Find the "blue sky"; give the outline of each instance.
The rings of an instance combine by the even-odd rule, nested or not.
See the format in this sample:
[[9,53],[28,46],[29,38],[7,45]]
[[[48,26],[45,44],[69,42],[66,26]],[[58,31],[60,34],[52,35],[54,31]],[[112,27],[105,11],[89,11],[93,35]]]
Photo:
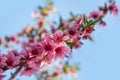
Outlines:
[[[77,80],[120,80],[120,63],[119,65],[120,57],[120,17],[120,13],[118,17],[114,17],[113,15],[108,15],[105,19],[106,23],[107,21],[107,26],[103,28],[97,29],[93,34],[94,42],[86,41],[84,42],[84,46],[80,49],[79,50],[75,50],[73,54],[73,58],[71,61],[72,63],[77,62],[79,61],[81,64],[81,70],[79,73],[79,79]],[[36,10],[38,5],[41,4],[43,5],[45,2],[45,0],[4,0],[0,0],[0,37],[2,37],[6,35],[12,35],[20,31],[28,24],[33,24],[34,22],[34,21],[31,16],[31,13],[35,10]],[[68,15],[69,11],[71,11],[75,13],[84,13],[88,14],[89,12],[93,10],[97,10],[97,6],[99,5],[103,5],[106,0],[53,0],[55,1],[55,5],[59,10],[59,11],[66,20],[69,16]],[[19,80],[23,80],[28,79],[27,77],[23,77]],[[120,0],[116,0],[118,5],[120,5]],[[29,80],[33,80],[35,79],[33,75]],[[56,21],[56,17],[51,17],[51,19],[55,19]]]

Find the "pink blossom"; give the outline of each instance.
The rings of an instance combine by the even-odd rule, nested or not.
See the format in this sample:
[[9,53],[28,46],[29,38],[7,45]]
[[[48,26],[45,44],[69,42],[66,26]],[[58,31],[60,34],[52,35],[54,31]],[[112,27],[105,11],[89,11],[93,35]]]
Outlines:
[[68,46],[62,45],[60,45],[56,47],[55,50],[55,58],[63,58],[66,54],[70,54],[71,52],[70,48],[66,47]]
[[17,54],[12,51],[9,51],[8,55],[6,55],[7,59],[6,61],[7,65],[7,67],[11,69],[12,67],[13,69],[13,66],[17,65],[20,61],[20,57],[14,54]]
[[10,39],[12,42],[17,42],[17,37],[15,36],[11,36]]
[[26,48],[27,49],[23,49],[20,53],[21,53],[20,57],[21,55],[21,60],[25,60],[27,62],[32,61],[29,59],[31,59],[29,50]]
[[[39,49],[40,48],[35,46],[34,48],[32,45],[32,47],[24,49],[23,51],[22,49],[21,55],[22,53],[21,57],[21,61],[22,59],[25,63],[26,61],[27,66],[33,65],[33,63],[37,63],[35,62],[42,58],[42,55],[41,48]],[[25,66],[26,66],[26,65],[25,64]],[[36,67],[37,67],[37,66],[36,65]]]
[[78,28],[82,25],[83,21],[83,16],[79,16],[81,17],[78,17],[77,22],[76,20],[74,25],[75,29],[80,29]]
[[97,11],[94,11],[90,13],[90,18],[96,19],[96,21],[99,17],[100,19],[101,13]]
[[91,34],[94,30],[94,27],[90,27],[90,28],[85,29],[81,36],[83,39],[91,39]]
[[106,16],[108,12],[108,8],[103,6],[99,6],[99,10],[103,12],[101,13],[105,16]]
[[20,57],[20,53],[16,50],[12,50],[10,51],[14,54],[13,55],[17,57],[17,58]]
[[54,45],[54,43],[50,40],[45,40],[42,42],[43,48],[45,53],[53,53]]
[[40,66],[49,65],[50,65],[55,56],[54,52],[50,54],[50,53],[47,54],[42,61],[42,65]]
[[0,80],[4,80],[2,79],[7,75],[0,75]]
[[36,19],[40,17],[40,13],[38,11],[34,11],[36,12],[32,13],[32,17]]
[[118,6],[115,4],[111,5],[107,8],[111,11],[109,12],[113,12],[113,14],[117,16],[118,14]]
[[62,31],[61,30],[57,30],[51,37],[55,42],[60,43],[65,41],[69,39],[69,37],[64,35]]
[[104,21],[101,21],[100,24],[99,28],[100,26],[100,28],[107,25],[106,24]]
[[6,55],[1,55],[0,58],[0,68],[2,68],[6,66],[7,65],[6,62],[7,58]]
[[70,31],[69,29],[69,33],[71,36],[75,36],[78,35],[78,30],[72,29]]
[[54,32],[55,32],[56,28],[55,29],[55,24],[56,23],[52,22],[50,24],[51,31]]
[[37,44],[31,43],[29,47],[26,48],[30,48],[29,49],[31,56],[40,56],[42,53],[43,52],[43,48],[41,44],[39,43]]
[[24,65],[24,68],[21,73],[21,76],[24,75],[30,76],[34,73],[38,71],[41,65],[41,58],[38,57],[40,56],[36,57],[32,59],[28,58],[30,59],[26,61],[28,63]]
[[73,40],[74,48],[77,49],[81,47],[82,43],[77,39],[75,40]]
[[3,70],[4,69],[0,68],[0,74],[3,73]]
[[70,23],[68,22],[64,22],[60,24],[60,27],[64,28],[68,27]]
[[79,37],[80,33],[81,32],[77,29],[73,27],[73,29],[72,27],[69,31],[68,29],[68,35],[70,35],[70,39],[72,40],[77,37]]
[[38,26],[41,27],[45,24],[45,21],[43,17],[39,17],[38,20]]
[[21,71],[21,75],[20,73],[21,77],[22,75],[31,76],[34,72],[38,71],[34,68],[28,67],[26,67]]

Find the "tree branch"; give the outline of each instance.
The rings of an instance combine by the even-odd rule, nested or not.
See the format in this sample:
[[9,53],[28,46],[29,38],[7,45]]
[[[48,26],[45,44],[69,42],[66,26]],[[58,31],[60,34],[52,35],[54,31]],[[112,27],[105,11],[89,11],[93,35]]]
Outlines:
[[21,70],[22,68],[22,64],[12,75],[9,80],[13,80]]

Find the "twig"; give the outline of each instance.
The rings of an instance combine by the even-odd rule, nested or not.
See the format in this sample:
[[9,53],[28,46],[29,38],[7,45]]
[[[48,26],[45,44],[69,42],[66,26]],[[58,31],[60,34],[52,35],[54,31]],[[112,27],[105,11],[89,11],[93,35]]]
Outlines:
[[9,80],[13,80],[21,70],[22,68],[22,64],[12,75]]

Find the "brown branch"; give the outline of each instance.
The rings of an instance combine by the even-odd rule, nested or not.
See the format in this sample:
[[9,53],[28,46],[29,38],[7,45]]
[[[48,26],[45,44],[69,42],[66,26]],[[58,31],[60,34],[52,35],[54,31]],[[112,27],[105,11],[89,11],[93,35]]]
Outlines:
[[[26,63],[27,62],[24,62],[19,64],[13,67],[15,67],[19,66],[19,67],[12,75],[9,80],[14,80],[14,79],[21,70],[22,68]],[[46,54],[41,60],[41,61],[45,59],[46,58],[48,54]],[[36,58],[34,57],[36,56],[32,57],[32,58]],[[22,64],[22,65],[21,66],[21,64]]]
[[14,79],[21,70],[23,66],[21,65],[12,75],[9,80],[14,80]]

